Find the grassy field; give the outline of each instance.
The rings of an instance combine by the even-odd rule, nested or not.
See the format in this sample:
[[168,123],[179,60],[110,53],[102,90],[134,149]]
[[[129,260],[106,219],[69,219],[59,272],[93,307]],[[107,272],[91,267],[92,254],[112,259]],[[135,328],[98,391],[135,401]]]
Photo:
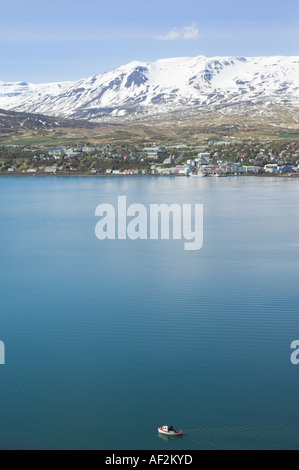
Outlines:
[[56,146],[61,144],[68,145],[76,144],[82,142],[82,137],[62,137],[61,139],[53,138],[49,137],[31,136],[29,137],[19,137],[3,142],[0,141],[0,144],[11,145],[25,146],[29,145]]
[[89,128],[85,128],[79,123],[74,123],[74,127],[61,127],[57,129],[50,128],[37,130],[24,129],[16,127],[13,132],[6,133],[0,128],[0,144],[25,146],[30,145],[54,146],[79,144],[89,142],[96,144],[118,143],[140,144],[186,142],[195,141],[232,139],[247,140],[271,140],[276,139],[280,140],[289,139],[299,140],[299,117],[292,119],[288,113],[284,122],[275,115],[271,118],[252,118],[248,116],[224,116],[219,113],[208,113],[201,116],[188,117],[179,121],[173,118],[166,117],[153,121],[148,120],[124,121],[115,123],[109,122],[94,124]]

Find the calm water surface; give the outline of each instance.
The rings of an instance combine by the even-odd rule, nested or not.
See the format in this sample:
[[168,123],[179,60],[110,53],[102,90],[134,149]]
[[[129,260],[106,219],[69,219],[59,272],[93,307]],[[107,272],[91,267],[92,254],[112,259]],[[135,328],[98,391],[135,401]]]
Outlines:
[[[290,343],[299,337],[298,281],[299,251],[299,180],[246,177],[214,178],[118,178],[8,177],[0,179],[0,338],[6,344],[6,366],[0,366],[0,448],[19,449],[206,449],[299,448],[299,367],[290,363]],[[202,203],[204,207],[204,245],[200,251],[184,251],[181,240],[114,240],[99,241],[95,236],[95,207],[104,201],[116,205],[118,195],[127,195],[127,203]],[[186,432],[183,437],[166,441],[157,435],[157,426],[167,423],[180,427]]]

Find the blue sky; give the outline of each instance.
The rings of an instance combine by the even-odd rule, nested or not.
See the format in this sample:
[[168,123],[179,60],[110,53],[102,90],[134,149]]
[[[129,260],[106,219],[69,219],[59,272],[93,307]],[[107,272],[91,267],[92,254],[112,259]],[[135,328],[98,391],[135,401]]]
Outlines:
[[159,58],[202,55],[211,56],[231,55],[236,56],[283,55],[299,55],[299,0],[150,0],[42,0],[0,0],[0,81],[24,81],[39,82],[72,80],[112,70],[123,64],[134,60],[153,61]]

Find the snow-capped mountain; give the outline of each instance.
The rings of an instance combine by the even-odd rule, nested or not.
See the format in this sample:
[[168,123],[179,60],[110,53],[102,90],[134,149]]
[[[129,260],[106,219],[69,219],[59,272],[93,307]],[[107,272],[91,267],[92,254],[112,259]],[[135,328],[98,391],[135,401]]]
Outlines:
[[134,62],[124,65],[113,71],[72,82],[41,84],[19,83],[0,83],[0,108],[18,111],[68,118],[95,120],[124,117],[131,118],[154,117],[177,112],[181,114],[216,110],[226,114],[244,113],[250,103],[266,110],[269,105],[299,107],[299,56],[291,57],[217,57],[209,58],[199,56],[194,58],[182,58],[162,59],[155,62]]

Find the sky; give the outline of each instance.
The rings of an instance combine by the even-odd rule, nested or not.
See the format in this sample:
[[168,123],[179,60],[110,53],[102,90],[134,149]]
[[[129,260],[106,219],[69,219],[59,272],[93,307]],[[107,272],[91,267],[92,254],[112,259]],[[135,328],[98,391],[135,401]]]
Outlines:
[[299,0],[112,0],[5,0],[0,0],[0,81],[24,81],[36,83],[73,80],[113,70],[122,65],[135,60],[145,62],[171,57],[220,56],[248,56],[299,55]]

